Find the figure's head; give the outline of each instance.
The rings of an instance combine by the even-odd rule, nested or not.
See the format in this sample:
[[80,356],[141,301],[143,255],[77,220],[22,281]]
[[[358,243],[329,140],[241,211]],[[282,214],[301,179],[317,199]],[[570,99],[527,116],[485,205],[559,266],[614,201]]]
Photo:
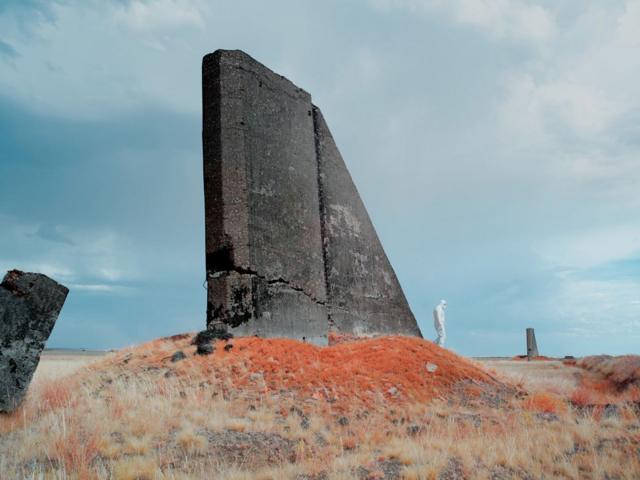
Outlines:
[[447,307],[447,303],[446,300],[442,299],[440,302],[440,306],[441,304],[443,308],[446,308]]

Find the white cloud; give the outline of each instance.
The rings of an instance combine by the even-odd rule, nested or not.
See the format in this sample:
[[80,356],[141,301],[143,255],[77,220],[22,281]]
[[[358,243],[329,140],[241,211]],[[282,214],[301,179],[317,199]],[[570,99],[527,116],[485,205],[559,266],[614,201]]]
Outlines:
[[16,268],[20,270],[31,272],[40,273],[45,275],[64,285],[73,291],[78,291],[94,293],[125,295],[136,291],[133,287],[110,283],[84,283],[80,281],[83,278],[91,278],[91,275],[87,276],[85,272],[80,273],[65,265],[53,262],[49,263],[30,260],[0,259],[0,279],[4,275],[6,271]]
[[96,272],[98,277],[107,280],[111,281],[115,281],[120,279],[124,276],[122,272],[112,267],[99,267]]
[[67,266],[55,263],[41,263],[37,262],[33,263],[27,262],[23,268],[26,270],[44,274],[54,279],[56,279],[62,282],[71,280],[77,277],[76,276],[75,272]]
[[[621,8],[602,9],[598,4],[588,4],[574,17],[565,18],[552,47],[543,53],[535,54],[530,61],[513,65],[504,72],[504,98],[496,107],[496,131],[505,139],[503,147],[520,171],[525,172],[545,193],[542,202],[550,198],[548,217],[565,214],[564,224],[556,222],[557,234],[548,225],[543,228],[547,237],[546,242],[554,246],[554,261],[561,262],[563,257],[581,266],[607,260],[611,255],[623,256],[630,253],[624,236],[638,227],[632,212],[637,211],[640,201],[636,193],[640,185],[640,167],[637,137],[640,133],[635,127],[640,109],[640,57],[637,53],[640,42],[640,29],[631,26],[640,24],[640,0],[623,2]],[[628,221],[628,226],[618,226]]]
[[526,41],[534,43],[545,42],[554,37],[555,29],[554,19],[550,12],[541,6],[512,0],[458,0],[451,2],[440,1],[434,2],[441,8],[447,8],[453,16],[459,23],[473,26],[486,31],[493,36],[500,38],[508,38]]
[[625,12],[617,19],[616,34],[617,41],[621,44],[631,47],[636,47],[640,46],[640,30],[638,27],[640,24],[640,1],[636,0],[631,0],[626,3]]
[[116,7],[114,18],[116,22],[124,24],[135,30],[164,30],[188,27],[204,28],[204,22],[201,2],[196,1],[182,0],[135,0],[127,4]]
[[502,38],[536,44],[545,43],[554,37],[556,29],[555,20],[551,12],[539,5],[516,0],[372,0],[375,6],[382,9],[402,9],[415,13],[429,14],[436,13],[443,13],[457,23],[475,28],[497,39]]
[[518,129],[521,135],[542,134],[571,134],[592,142],[595,135],[606,135],[626,113],[640,110],[640,85],[636,80],[640,74],[640,57],[637,53],[640,43],[640,1],[634,0],[626,3],[623,10],[600,11],[589,7],[576,19],[563,27],[553,47],[549,52],[519,69],[510,71],[506,76],[507,96],[502,111],[505,126]]
[[74,228],[67,226],[60,226],[74,242],[54,242],[31,234],[40,226],[5,216],[1,216],[3,236],[0,242],[0,250],[5,254],[0,260],[0,271],[15,268],[42,273],[60,282],[79,284],[108,283],[139,280],[141,276],[136,258],[131,252],[134,248],[126,237],[106,228]]
[[553,267],[559,266],[580,269],[587,269],[610,262],[640,255],[640,224],[626,225],[585,230],[568,235],[560,233],[549,237],[538,245],[536,250],[543,260]]
[[615,106],[605,93],[589,85],[578,81],[574,82],[566,79],[551,81],[544,81],[538,82],[530,73],[512,78],[509,87],[509,97],[504,107],[504,113],[507,118],[505,122],[514,127],[519,127],[523,134],[530,134],[532,130],[539,133],[544,130],[551,131],[559,125],[568,127],[572,132],[582,136],[597,134],[609,127],[612,121],[620,112],[616,110]]
[[563,282],[556,296],[551,301],[559,320],[569,327],[565,330],[579,338],[592,337],[606,335],[608,340],[618,335],[636,335],[640,326],[640,309],[637,302],[640,297],[640,283],[631,281],[623,281],[568,278]]
[[68,285],[68,288],[72,291],[80,291],[99,294],[130,294],[135,290],[130,287],[127,287],[119,285],[107,284],[91,284],[73,283]]
[[0,92],[38,112],[64,117],[90,119],[101,119],[151,105],[184,113],[198,114],[200,106],[200,92],[197,85],[201,55],[205,51],[198,48],[209,39],[204,34],[204,3],[182,0],[155,0],[147,2],[137,0],[131,3],[111,2],[75,2],[53,3],[51,9],[55,21],[37,17],[28,29],[23,28],[10,14],[0,14],[0,29],[4,39],[14,45],[20,54],[8,62],[0,62]]

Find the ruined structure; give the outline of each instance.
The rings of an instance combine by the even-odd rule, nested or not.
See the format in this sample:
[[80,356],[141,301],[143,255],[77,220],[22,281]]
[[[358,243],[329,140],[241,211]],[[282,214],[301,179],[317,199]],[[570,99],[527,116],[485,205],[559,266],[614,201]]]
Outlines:
[[0,286],[0,412],[10,412],[17,408],[26,394],[28,387],[39,361],[41,352],[51,332],[68,293],[68,289],[42,274],[21,272],[17,270],[12,270],[6,274]]
[[203,140],[208,301],[207,322],[209,326],[223,321],[235,335],[282,336],[326,344],[328,331],[361,336],[391,333],[420,336],[420,332],[392,268],[320,110],[312,104],[309,94],[240,51],[219,50],[203,58]]

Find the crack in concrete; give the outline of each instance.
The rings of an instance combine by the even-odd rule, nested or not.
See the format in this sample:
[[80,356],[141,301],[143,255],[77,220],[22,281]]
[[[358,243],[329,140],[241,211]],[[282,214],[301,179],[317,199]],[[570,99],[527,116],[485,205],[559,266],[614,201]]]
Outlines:
[[243,275],[255,277],[264,281],[269,285],[283,285],[294,291],[300,292],[310,299],[310,300],[319,305],[326,306],[326,302],[320,300],[315,297],[300,287],[281,277],[273,279],[260,274],[255,270],[234,266],[233,268],[214,272],[208,272],[208,277],[217,278],[224,275],[228,275],[229,273],[234,272]]
[[317,171],[317,176],[319,208],[321,241],[323,269],[323,273],[324,279],[327,310],[328,327],[330,331],[336,325],[333,319],[331,310],[332,306],[329,301],[331,290],[329,279],[329,268],[327,259],[328,253],[327,251],[328,241],[326,233],[326,219],[327,217],[323,186],[321,177],[320,156],[320,137],[318,127],[318,115],[319,109],[312,104],[314,137],[315,156]]

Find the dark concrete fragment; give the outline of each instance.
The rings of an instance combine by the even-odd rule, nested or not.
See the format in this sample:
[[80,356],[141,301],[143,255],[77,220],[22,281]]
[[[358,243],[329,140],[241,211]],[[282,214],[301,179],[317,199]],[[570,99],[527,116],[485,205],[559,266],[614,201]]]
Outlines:
[[39,362],[41,352],[53,328],[68,293],[68,289],[42,274],[21,272],[17,270],[12,270],[6,274],[0,286],[0,412],[11,412],[17,408],[25,396],[34,372]]
[[318,205],[318,189],[311,100],[309,94],[257,62],[243,52],[219,50],[203,59],[203,137],[208,295],[208,324],[223,320],[235,334],[268,336],[307,337],[318,343],[326,343],[326,312],[323,305],[326,298]]
[[180,350],[178,351],[177,351],[171,356],[170,360],[174,363],[182,360],[186,358],[186,356],[184,352]]
[[227,341],[234,336],[226,331],[226,327],[222,326],[222,329],[220,322],[212,325],[209,328],[198,333],[193,339],[191,343],[197,346],[196,353],[200,355],[208,355],[214,352],[216,348],[211,344],[216,340],[223,340]]
[[233,334],[227,332],[219,327],[220,323],[211,325],[208,329],[199,332],[192,340],[192,345],[196,345],[204,343],[211,343],[216,340],[222,340],[227,341],[233,338]]
[[329,312],[331,327],[340,332],[360,335],[385,334],[398,334],[422,336],[393,269],[386,255],[367,212],[320,110],[314,106],[315,133],[318,161],[324,246],[324,258]]
[[215,347],[210,344],[205,343],[201,344],[197,345],[196,353],[199,355],[207,355],[211,354],[215,351]]

